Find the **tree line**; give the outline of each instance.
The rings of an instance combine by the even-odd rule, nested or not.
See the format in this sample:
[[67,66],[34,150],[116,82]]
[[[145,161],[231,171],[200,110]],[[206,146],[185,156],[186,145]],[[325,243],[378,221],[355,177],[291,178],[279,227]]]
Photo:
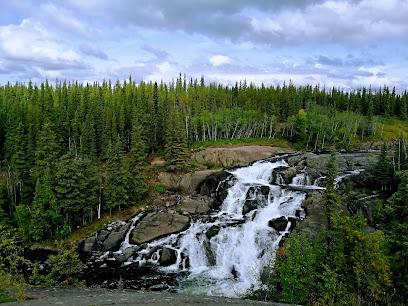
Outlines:
[[407,92],[399,94],[385,86],[380,90],[363,89],[349,92],[334,88],[329,89],[309,86],[296,87],[291,83],[280,86],[255,86],[244,81],[231,86],[213,83],[206,85],[204,78],[187,81],[185,76],[181,75],[170,83],[136,82],[130,78],[122,83],[106,81],[83,85],[76,82],[57,82],[53,85],[46,81],[38,86],[30,82],[26,85],[21,83],[9,84],[0,87],[0,160],[2,172],[0,184],[0,215],[23,229],[28,239],[39,240],[47,238],[60,239],[76,228],[100,216],[105,212],[115,212],[142,200],[147,190],[145,168],[150,154],[164,154],[169,171],[182,171],[187,169],[189,145],[196,141],[257,137],[286,137],[301,144],[308,149],[322,148],[328,141],[346,145],[354,138],[376,134],[377,115],[407,118]]

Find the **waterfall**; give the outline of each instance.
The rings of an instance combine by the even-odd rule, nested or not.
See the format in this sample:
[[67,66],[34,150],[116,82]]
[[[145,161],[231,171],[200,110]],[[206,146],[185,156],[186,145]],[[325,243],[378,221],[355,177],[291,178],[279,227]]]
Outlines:
[[[204,220],[197,217],[186,231],[155,240],[147,244],[127,261],[124,265],[136,263],[140,266],[148,264],[157,265],[162,249],[169,249],[178,258],[173,265],[158,268],[165,273],[172,272],[182,272],[185,277],[181,277],[179,292],[235,297],[239,297],[245,294],[250,287],[260,285],[260,275],[265,267],[273,264],[276,250],[281,239],[291,226],[288,220],[285,229],[276,230],[269,224],[274,220],[283,216],[287,219],[291,217],[296,218],[296,212],[302,210],[301,204],[305,197],[305,192],[291,190],[279,185],[270,184],[275,168],[289,166],[283,159],[274,162],[264,161],[257,162],[250,166],[229,171],[232,175],[226,197],[221,206],[220,210],[211,214]],[[134,219],[119,252],[131,246],[129,239],[130,233],[143,215],[137,215]]]

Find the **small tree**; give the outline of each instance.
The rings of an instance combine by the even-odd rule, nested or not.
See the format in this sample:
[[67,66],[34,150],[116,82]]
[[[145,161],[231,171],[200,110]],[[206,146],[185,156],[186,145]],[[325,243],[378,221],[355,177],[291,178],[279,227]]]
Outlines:
[[377,186],[381,186],[381,190],[386,191],[388,190],[391,184],[393,177],[393,172],[392,165],[389,160],[387,155],[388,155],[387,147],[385,142],[384,142],[379,156],[378,161],[373,170],[372,173],[374,177],[374,182]]

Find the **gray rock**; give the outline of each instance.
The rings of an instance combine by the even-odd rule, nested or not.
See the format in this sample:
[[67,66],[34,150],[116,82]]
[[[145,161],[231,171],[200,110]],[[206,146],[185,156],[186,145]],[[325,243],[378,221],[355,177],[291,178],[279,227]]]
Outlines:
[[159,256],[158,264],[161,266],[169,266],[177,262],[177,253],[175,250],[167,248],[163,248],[160,253],[160,258]]
[[288,168],[281,173],[283,178],[284,178],[286,184],[290,184],[291,183],[293,178],[296,176],[297,172],[296,168],[292,167],[291,167],[289,168]]
[[134,244],[140,244],[154,240],[154,239],[185,230],[189,227],[190,223],[190,217],[178,214],[174,214],[163,212],[156,213],[149,213],[146,217],[142,219],[134,229],[131,234],[131,242]]
[[174,209],[179,212],[184,213],[184,212],[193,213],[206,213],[210,211],[214,201],[213,200],[212,198],[204,196],[195,196],[194,198],[190,197],[182,197],[180,202]]
[[129,230],[129,225],[124,222],[121,223],[115,223],[113,227],[112,225],[112,230],[108,236],[103,242],[102,244],[103,248],[105,251],[114,249],[119,248],[120,245],[124,239],[128,230]]
[[96,236],[94,233],[93,235],[86,238],[83,243],[82,250],[84,252],[92,252],[94,244],[95,244],[96,240]]
[[111,232],[105,229],[103,229],[101,230],[100,231],[98,235],[98,241],[102,242],[107,238],[110,233]]

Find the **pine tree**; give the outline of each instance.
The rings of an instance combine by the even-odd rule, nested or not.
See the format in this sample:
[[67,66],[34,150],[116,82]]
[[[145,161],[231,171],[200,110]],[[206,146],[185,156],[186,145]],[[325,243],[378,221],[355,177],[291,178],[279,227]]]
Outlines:
[[60,168],[56,175],[56,184],[55,188],[57,201],[53,215],[55,221],[54,227],[60,236],[66,235],[66,227],[71,231],[77,225],[82,225],[84,224],[83,220],[87,217],[86,207],[91,205],[96,199],[90,185],[90,181],[87,175],[87,171],[89,167],[85,161],[77,156],[76,156],[72,149],[68,154],[63,156]]
[[146,160],[147,156],[146,151],[146,147],[145,143],[143,139],[143,129],[141,125],[135,119],[133,126],[131,137],[130,162],[129,161],[130,184],[130,188],[132,200],[136,201],[140,201],[143,196],[147,190],[146,173],[145,175],[146,167]]
[[328,227],[330,230],[332,227],[332,218],[334,213],[336,209],[340,204],[340,200],[338,195],[335,190],[336,184],[336,180],[338,176],[337,161],[337,153],[334,147],[331,153],[326,165],[326,176],[324,180],[323,185],[326,189],[323,193],[323,199],[322,197],[323,204],[326,210],[327,215]]
[[375,185],[380,186],[381,186],[381,190],[385,191],[389,189],[391,183],[393,178],[393,171],[392,166],[388,158],[388,154],[387,147],[386,143],[384,142],[379,156],[378,161],[373,170],[372,173],[374,177],[374,181]]
[[120,211],[122,207],[128,206],[129,202],[129,194],[128,185],[127,174],[125,170],[123,162],[123,158],[122,145],[120,140],[120,136],[118,135],[115,142],[110,144],[108,149],[107,156],[107,165],[106,182],[104,190],[104,196],[107,208],[111,211],[117,209]]
[[55,170],[57,159],[59,152],[59,147],[56,136],[55,132],[52,130],[50,121],[48,119],[43,125],[38,137],[35,154],[36,159],[36,163],[38,170],[38,177],[42,177],[45,173],[52,174]]
[[173,110],[170,114],[168,119],[167,126],[165,153],[168,170],[175,172],[187,170],[188,165],[189,153],[187,146],[187,142],[186,133],[184,127],[184,123],[182,115],[178,111]]

